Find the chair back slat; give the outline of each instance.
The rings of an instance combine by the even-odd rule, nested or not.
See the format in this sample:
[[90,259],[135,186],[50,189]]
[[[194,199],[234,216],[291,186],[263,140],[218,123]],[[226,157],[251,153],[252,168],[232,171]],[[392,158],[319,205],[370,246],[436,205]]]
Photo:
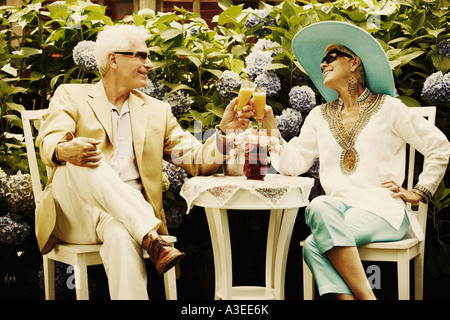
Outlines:
[[32,121],[41,121],[44,114],[46,110],[27,110],[21,112],[22,121],[26,147],[27,155],[32,183],[33,192],[35,201],[36,202],[38,197],[42,191],[42,186],[37,161],[34,139],[32,133]]
[[[416,150],[410,144],[409,153],[409,158],[407,170],[407,190],[411,190],[415,184],[414,179],[416,159],[415,158]],[[417,208],[417,211],[412,210],[412,207],[410,203],[407,204],[407,208],[411,211],[414,212],[421,226],[425,235],[427,216],[428,204],[420,202]],[[436,107],[432,106],[425,107],[420,107],[410,108],[413,112],[423,117],[433,125],[435,125],[436,111]]]

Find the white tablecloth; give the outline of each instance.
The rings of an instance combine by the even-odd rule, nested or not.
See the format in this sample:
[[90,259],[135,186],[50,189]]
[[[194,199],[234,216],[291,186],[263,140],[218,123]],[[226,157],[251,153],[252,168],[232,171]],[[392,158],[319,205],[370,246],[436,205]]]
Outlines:
[[192,178],[185,182],[179,194],[186,200],[188,207],[188,214],[196,198],[203,192],[207,191],[213,196],[219,206],[223,206],[231,199],[235,192],[240,189],[244,189],[249,191],[253,194],[257,196],[271,207],[276,207],[286,193],[293,188],[301,188],[304,203],[308,202],[310,191],[314,183],[313,178],[285,176],[278,174],[268,174],[263,181],[257,180],[249,180],[244,176],[226,176],[222,175],[202,176]]

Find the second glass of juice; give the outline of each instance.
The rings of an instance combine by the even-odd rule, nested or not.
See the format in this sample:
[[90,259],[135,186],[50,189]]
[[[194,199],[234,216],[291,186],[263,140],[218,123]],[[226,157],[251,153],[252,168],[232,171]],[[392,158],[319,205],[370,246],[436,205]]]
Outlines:
[[258,87],[254,90],[253,95],[253,103],[255,111],[255,118],[258,119],[262,119],[264,116],[265,109],[266,103],[266,88],[264,87]]

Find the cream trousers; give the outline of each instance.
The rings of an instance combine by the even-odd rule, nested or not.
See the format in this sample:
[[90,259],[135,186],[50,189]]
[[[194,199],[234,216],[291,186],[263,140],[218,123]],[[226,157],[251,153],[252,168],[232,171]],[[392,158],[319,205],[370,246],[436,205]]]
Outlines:
[[144,236],[151,231],[158,229],[161,221],[155,217],[153,209],[140,192],[122,181],[104,159],[98,168],[93,168],[80,167],[69,164],[57,168],[53,179],[53,195],[57,209],[57,220],[53,235],[64,242],[76,244],[88,244],[103,243],[100,253],[108,279],[110,295],[111,299],[148,299],[147,286],[147,275],[141,245]]

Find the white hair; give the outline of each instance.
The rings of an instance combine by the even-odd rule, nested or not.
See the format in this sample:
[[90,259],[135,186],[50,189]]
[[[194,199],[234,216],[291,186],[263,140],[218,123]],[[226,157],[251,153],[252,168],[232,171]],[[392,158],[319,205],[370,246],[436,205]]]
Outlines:
[[107,26],[98,34],[94,51],[95,56],[99,70],[102,75],[107,71],[108,66],[108,62],[107,58],[109,53],[117,51],[126,51],[130,50],[130,37],[136,37],[145,42],[150,36],[150,35],[147,29],[133,25],[115,25],[113,26]]

